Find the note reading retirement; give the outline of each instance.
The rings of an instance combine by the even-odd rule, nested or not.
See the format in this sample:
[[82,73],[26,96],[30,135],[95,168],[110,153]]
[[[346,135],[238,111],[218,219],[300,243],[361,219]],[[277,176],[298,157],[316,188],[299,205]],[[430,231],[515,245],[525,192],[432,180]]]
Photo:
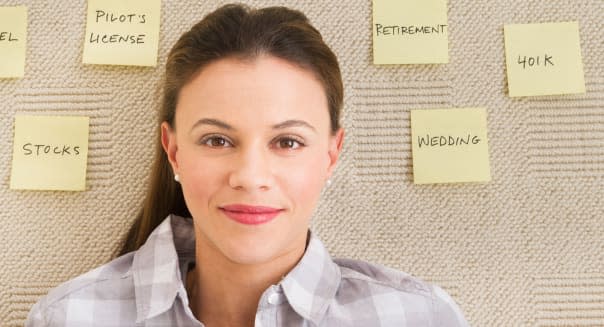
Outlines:
[[24,75],[26,52],[27,15],[27,8],[23,6],[16,7],[0,7],[0,78],[8,78],[23,77]]
[[411,110],[411,119],[412,145],[414,182],[418,184],[439,183],[486,182],[491,179],[490,175],[489,154],[488,150],[486,110],[482,108],[463,108],[457,109]]
[[448,57],[447,0],[373,0],[373,50],[374,64],[413,64],[448,63]]
[[159,36],[161,0],[88,0],[87,21],[83,57],[83,63],[90,64],[128,65],[141,66],[156,66]]
[[88,146],[89,118],[77,116],[39,116],[17,115],[15,119],[15,125],[12,168],[10,184],[11,189],[85,191]]
[[508,88],[510,97],[551,95],[585,93],[585,86],[579,34],[579,26],[577,22],[565,22],[562,23],[522,24],[508,25],[504,26]]

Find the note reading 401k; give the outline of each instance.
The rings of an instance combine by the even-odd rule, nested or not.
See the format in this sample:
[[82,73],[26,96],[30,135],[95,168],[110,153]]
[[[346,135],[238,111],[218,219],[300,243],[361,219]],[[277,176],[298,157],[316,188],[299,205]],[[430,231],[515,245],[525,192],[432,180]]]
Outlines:
[[560,23],[520,24],[507,25],[504,27],[508,84],[509,93],[510,97],[551,95],[585,93],[585,87],[579,33],[579,26],[577,22],[564,22]]

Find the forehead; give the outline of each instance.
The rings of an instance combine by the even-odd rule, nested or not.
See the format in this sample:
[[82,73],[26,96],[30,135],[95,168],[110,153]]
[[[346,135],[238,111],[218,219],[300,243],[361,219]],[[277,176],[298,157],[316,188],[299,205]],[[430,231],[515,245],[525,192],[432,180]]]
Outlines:
[[216,61],[206,66],[187,84],[183,88],[180,93],[176,112],[177,120],[184,123],[201,118],[226,118],[235,119],[239,117],[251,121],[270,118],[275,122],[286,119],[299,119],[310,120],[317,124],[329,126],[329,116],[327,100],[323,87],[313,72],[279,58],[264,55],[250,60],[242,60],[235,58],[227,58]]

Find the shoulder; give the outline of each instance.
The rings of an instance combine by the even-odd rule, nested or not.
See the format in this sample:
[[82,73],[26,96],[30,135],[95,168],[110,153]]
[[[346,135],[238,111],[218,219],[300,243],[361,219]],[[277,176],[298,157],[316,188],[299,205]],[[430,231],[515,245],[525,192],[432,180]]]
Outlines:
[[404,316],[405,326],[410,325],[443,326],[468,326],[463,314],[455,302],[443,289],[404,272],[380,265],[358,260],[346,259],[333,259],[340,268],[341,272],[341,284],[338,292],[339,302],[356,302],[363,306],[373,306],[376,310],[376,314],[381,317],[386,316],[393,320],[397,316]]
[[431,297],[433,286],[427,283],[422,280],[404,272],[387,267],[359,260],[347,259],[334,259],[334,262],[340,267],[343,282],[364,283],[381,288],[385,288],[407,293],[414,294],[425,297]]
[[132,260],[134,253],[128,253],[92,270],[70,280],[49,291],[46,297],[46,304],[50,305],[68,297],[74,295],[94,289],[96,292],[99,285],[103,285],[107,282],[116,280],[127,279],[132,275],[130,269],[132,265]]
[[97,299],[120,300],[118,299],[134,298],[134,291],[131,271],[132,261],[134,253],[128,253],[92,270],[74,278],[52,289],[33,306],[28,315],[26,326],[46,326],[50,320],[57,321],[61,321],[60,317],[65,315],[69,309],[74,307],[83,308],[91,304]]

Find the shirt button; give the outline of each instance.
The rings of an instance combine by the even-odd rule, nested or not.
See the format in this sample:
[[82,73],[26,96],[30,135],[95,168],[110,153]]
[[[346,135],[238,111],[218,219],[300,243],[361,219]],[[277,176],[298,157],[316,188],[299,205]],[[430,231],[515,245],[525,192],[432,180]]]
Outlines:
[[278,305],[283,303],[284,301],[283,297],[281,294],[277,293],[271,293],[268,298],[268,302],[273,305]]

